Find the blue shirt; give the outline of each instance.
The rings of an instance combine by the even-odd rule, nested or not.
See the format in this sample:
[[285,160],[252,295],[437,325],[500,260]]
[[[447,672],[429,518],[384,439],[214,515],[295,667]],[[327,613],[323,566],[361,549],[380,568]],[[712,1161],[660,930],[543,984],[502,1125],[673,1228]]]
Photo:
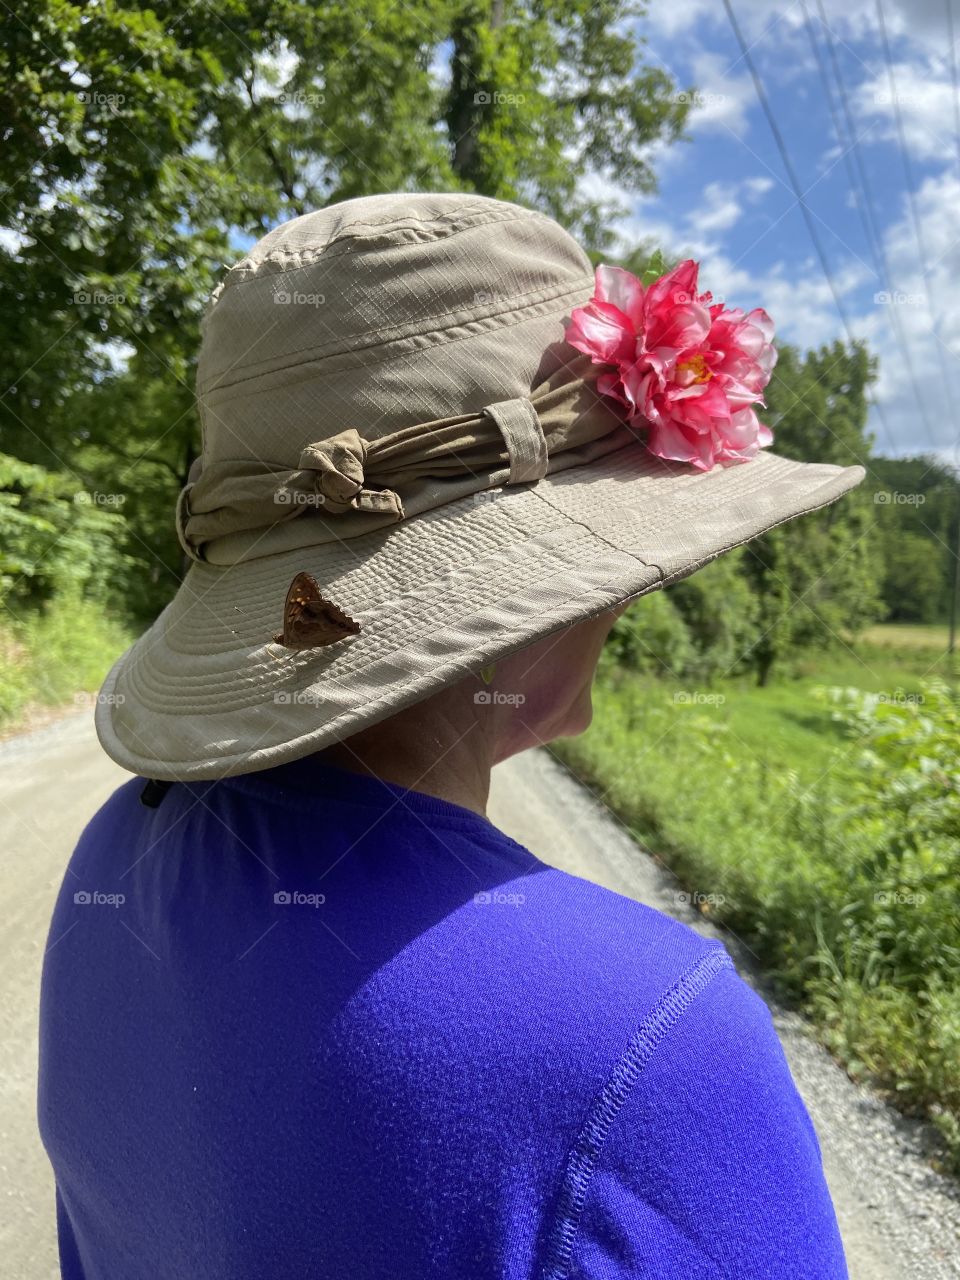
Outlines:
[[546,866],[478,815],[436,799],[303,759],[263,773],[171,788],[157,809],[140,805],[141,779],[122,786],[91,821],[73,855],[52,920],[42,990],[40,1125],[55,1173],[62,1270],[67,1280],[434,1280],[575,1280],[843,1277],[847,1274],[815,1137],[763,1002],[738,978],[723,947],[648,908]]

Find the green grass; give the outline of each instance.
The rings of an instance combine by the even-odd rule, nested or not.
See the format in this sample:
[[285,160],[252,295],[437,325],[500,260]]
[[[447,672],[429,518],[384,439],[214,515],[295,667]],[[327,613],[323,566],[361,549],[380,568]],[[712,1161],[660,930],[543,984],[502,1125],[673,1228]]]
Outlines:
[[[810,659],[766,688],[730,679],[705,688],[606,666],[595,687],[595,722],[585,736],[560,744],[560,755],[598,791],[640,839],[674,871],[686,888],[712,899],[711,912],[749,944],[781,995],[801,1005],[814,1018],[824,1041],[854,1075],[873,1079],[907,1110],[935,1118],[947,1141],[953,1166],[960,1172],[960,853],[954,831],[960,830],[960,794],[949,779],[959,772],[955,703],[923,682],[926,667],[915,646],[901,651],[875,648]],[[838,686],[886,695],[867,735],[826,689]],[[948,781],[930,777],[926,756],[936,760]],[[898,711],[923,690],[922,704]]]
[[[724,680],[712,685],[698,686],[687,680],[667,680],[651,674],[632,674],[629,678],[630,689],[652,708],[674,709],[676,695],[688,694],[697,701],[679,708],[683,712],[694,708],[705,721],[723,727],[746,756],[752,754],[771,768],[788,768],[811,781],[827,767],[836,767],[838,754],[849,754],[850,738],[836,721],[832,708],[817,695],[826,686],[850,687],[872,692],[915,694],[921,689],[930,665],[918,660],[915,650],[903,656],[884,651],[864,650],[860,655],[840,649],[825,666],[822,654],[799,661],[791,674],[762,689],[749,677]],[[602,681],[599,696],[600,716],[605,705]]]
[[96,690],[116,656],[131,642],[130,633],[123,625],[107,617],[102,606],[78,599],[59,598],[44,613],[30,613],[14,619],[8,611],[0,625],[0,730],[8,732],[17,728],[34,709],[68,705],[80,692]]
[[945,652],[948,644],[949,630],[946,625],[934,625],[895,623],[883,623],[872,627],[863,632],[860,638],[865,644],[899,650],[913,650],[918,649],[936,652]]

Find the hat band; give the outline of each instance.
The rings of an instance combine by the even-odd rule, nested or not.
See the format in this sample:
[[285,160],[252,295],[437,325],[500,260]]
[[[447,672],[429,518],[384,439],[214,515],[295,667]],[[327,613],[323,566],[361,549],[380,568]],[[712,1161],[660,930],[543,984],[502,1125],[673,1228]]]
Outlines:
[[525,397],[487,406],[483,411],[495,421],[503,436],[510,462],[509,484],[536,482],[547,473],[549,451],[545,432],[533,402]]
[[[311,534],[303,537],[304,544],[355,536],[406,517],[402,494],[416,488],[422,494],[422,481],[460,479],[453,497],[499,485],[534,483],[556,467],[559,457],[603,439],[624,428],[623,413],[608,399],[600,396],[587,362],[576,361],[526,396],[494,403],[475,413],[415,424],[375,439],[365,439],[354,427],[302,447],[296,469],[252,459],[228,460],[202,467],[198,478],[182,490],[177,506],[177,532],[186,553],[194,560],[207,559],[211,542],[241,534],[254,534],[294,520],[311,520]],[[330,538],[323,536],[323,525],[330,525]]]

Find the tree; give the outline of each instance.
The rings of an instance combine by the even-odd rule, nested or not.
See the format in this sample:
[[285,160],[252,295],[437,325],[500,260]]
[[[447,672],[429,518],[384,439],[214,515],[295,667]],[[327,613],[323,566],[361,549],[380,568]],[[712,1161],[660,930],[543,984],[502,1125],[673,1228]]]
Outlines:
[[539,0],[533,3],[509,3],[505,0],[461,0],[453,5],[451,75],[443,120],[452,145],[452,169],[461,182],[485,195],[537,204],[597,249],[608,246],[611,205],[588,196],[581,182],[587,175],[603,178],[630,192],[649,192],[656,186],[648,148],[653,139],[671,141],[680,135],[691,95],[678,92],[670,74],[642,62],[643,41],[637,31],[647,5],[629,0]]
[[[793,647],[829,647],[873,620],[881,613],[879,586],[881,568],[872,495],[859,489],[833,505],[776,529],[748,544],[743,568],[757,595],[760,609],[757,637],[750,650],[758,682],[765,685],[777,659]],[[774,430],[776,451],[800,460],[848,465],[868,462],[871,442],[866,433],[867,389],[875,374],[875,363],[863,346],[834,343],[803,355],[787,345],[780,348],[780,358],[767,392],[768,408],[765,418]]]
[[960,516],[960,479],[952,468],[931,455],[874,460],[868,482],[872,489],[884,567],[882,590],[888,618],[909,622],[941,622],[948,616],[956,566],[954,549],[957,544],[957,521]]
[[[0,322],[0,448],[17,457],[88,480],[106,467],[120,468],[139,500],[129,506],[133,552],[167,585],[178,559],[168,512],[199,438],[192,393],[201,309],[218,275],[252,240],[284,218],[352,196],[399,189],[468,190],[533,204],[557,215],[592,246],[602,244],[609,205],[584,194],[584,177],[614,180],[628,191],[652,188],[649,144],[678,136],[688,102],[665,72],[645,65],[636,25],[645,8],[632,0],[413,0],[398,7],[389,0],[232,0],[213,6],[186,0],[156,0],[149,8],[132,0],[34,0],[30,29],[12,8],[0,8],[0,283],[6,303]],[[164,584],[150,608],[170,592]]]

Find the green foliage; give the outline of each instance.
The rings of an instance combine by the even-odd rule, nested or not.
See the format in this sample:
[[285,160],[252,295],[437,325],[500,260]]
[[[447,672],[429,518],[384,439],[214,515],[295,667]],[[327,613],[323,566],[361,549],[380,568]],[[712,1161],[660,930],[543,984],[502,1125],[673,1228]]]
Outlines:
[[664,69],[644,64],[637,26],[647,7],[632,0],[544,0],[539,3],[481,3],[477,0],[457,0],[445,11],[452,42],[451,73],[443,123],[452,145],[452,167],[458,179],[472,189],[501,198],[530,200],[581,234],[589,244],[607,243],[610,208],[583,195],[581,180],[588,171],[610,178],[628,190],[642,192],[654,189],[648,144],[655,138],[677,138],[688,110],[688,95],[682,94]]
[[902,1107],[934,1117],[960,1164],[960,777],[960,706],[956,691],[941,682],[909,680],[907,689],[867,694],[857,690],[815,690],[808,681],[749,690],[729,680],[712,688],[640,676],[608,664],[595,690],[596,720],[588,734],[562,745],[562,755],[603,790],[606,800],[677,874],[685,892],[747,942],[784,992],[808,1006],[832,1050],[857,1074],[868,1076],[890,1091]]
[[[776,661],[794,648],[830,648],[883,615],[880,594],[882,563],[878,541],[872,536],[874,509],[870,494],[858,489],[836,504],[775,529],[750,543],[743,563],[759,602],[758,632],[751,651],[758,681],[765,684]],[[767,393],[768,409],[766,419],[775,432],[775,450],[797,460],[845,465],[868,463],[870,442],[866,434],[867,389],[876,372],[874,362],[861,345],[848,348],[838,342],[802,356],[792,348],[784,345]]]
[[834,1047],[916,1108],[936,1103],[935,1115],[946,1137],[960,1119],[960,701],[956,692],[941,681],[931,681],[918,694],[864,695],[847,689],[827,692],[857,745],[857,758],[849,779],[845,830],[859,852],[856,881],[849,887],[842,923],[823,931],[819,971],[809,988]]
[[691,577],[663,591],[641,598],[616,622],[605,652],[605,660],[639,671],[708,681],[729,674],[743,664],[755,634],[758,606],[742,570],[741,552],[735,551],[715,561]]
[[898,621],[933,623],[944,617],[948,605],[946,597],[950,584],[950,562],[928,535],[904,529],[894,536],[884,535],[883,581],[882,585],[887,617]]
[[696,657],[687,663],[683,674],[695,679],[710,679],[731,674],[740,668],[748,656],[756,634],[760,605],[743,570],[744,551],[735,550],[713,562],[697,573],[668,589],[668,595],[687,627],[693,643]]
[[615,624],[605,647],[602,660],[605,666],[612,664],[638,671],[676,675],[683,673],[694,654],[693,643],[688,629],[666,592],[658,591],[633,603]]
[[646,262],[645,266],[638,273],[640,279],[644,286],[648,286],[654,283],[662,276],[668,273],[671,268],[660,249],[656,249]]
[[23,614],[21,621],[0,623],[0,729],[13,726],[36,706],[56,706],[71,702],[75,705],[90,705],[94,694],[81,692],[97,690],[114,659],[130,643],[132,636],[122,625],[106,616],[101,605],[82,598],[73,591],[57,597],[47,608]]
[[636,192],[652,190],[651,145],[678,137],[689,103],[667,73],[646,61],[637,23],[645,8],[632,0],[496,0],[418,0],[398,7],[387,0],[336,0],[321,4],[232,0],[216,6],[169,0],[146,7],[133,0],[91,5],[75,0],[35,0],[28,24],[11,7],[0,8],[0,181],[5,189],[0,285],[6,304],[0,317],[0,450],[106,491],[124,490],[131,568],[126,599],[138,619],[156,612],[175,587],[180,560],[172,529],[172,501],[200,444],[192,393],[202,307],[219,275],[253,240],[285,218],[346,198],[391,190],[471,190],[542,207],[596,246],[606,243],[609,208],[583,194],[588,171]]
[[119,613],[124,582],[131,574],[130,558],[122,551],[127,532],[122,495],[81,488],[74,478],[0,454],[0,602],[3,606],[3,621],[0,625],[0,727],[12,724],[34,704],[55,705],[70,699],[78,690],[95,689],[113,658],[128,643],[129,635],[121,623],[110,620],[110,613]]
[[884,565],[883,596],[887,616],[896,622],[938,622],[948,618],[956,568],[957,523],[960,518],[960,480],[955,470],[930,455],[889,459],[880,457],[872,462],[867,482],[873,502],[875,535]]
[[120,548],[125,532],[125,519],[118,513],[124,495],[91,492],[80,487],[73,479],[0,453],[0,601],[13,616],[30,607],[35,607],[69,590],[101,604],[116,598],[117,580],[127,570],[127,561]]

